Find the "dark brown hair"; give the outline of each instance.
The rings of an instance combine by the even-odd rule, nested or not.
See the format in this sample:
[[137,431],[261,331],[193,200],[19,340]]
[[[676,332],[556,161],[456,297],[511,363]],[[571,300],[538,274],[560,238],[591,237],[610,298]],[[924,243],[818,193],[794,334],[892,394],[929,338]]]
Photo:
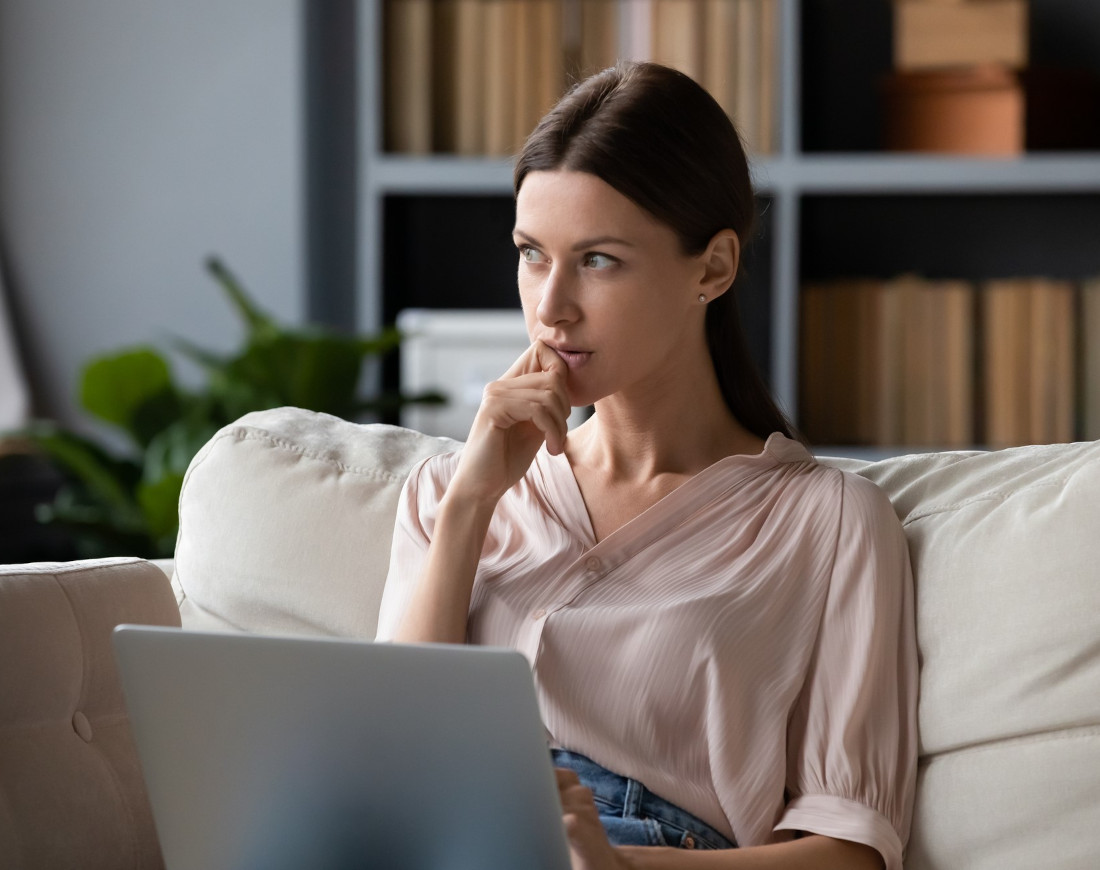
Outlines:
[[[686,254],[700,254],[719,230],[733,229],[744,247],[754,228],[755,204],[746,157],[739,136],[723,109],[704,89],[683,73],[654,63],[622,62],[574,85],[532,132],[518,157],[514,172],[514,190],[517,195],[528,172],[564,169],[594,174],[675,231]],[[724,400],[737,421],[762,439],[776,430],[794,438],[792,427],[778,407],[750,357],[732,289],[708,303],[705,323],[707,344]]]

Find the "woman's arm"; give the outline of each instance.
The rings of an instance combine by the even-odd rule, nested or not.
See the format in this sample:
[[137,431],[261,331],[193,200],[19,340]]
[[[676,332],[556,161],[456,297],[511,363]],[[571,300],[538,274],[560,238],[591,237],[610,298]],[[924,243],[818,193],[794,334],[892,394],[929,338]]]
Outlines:
[[563,451],[570,409],[565,386],[566,366],[555,352],[541,342],[534,342],[501,379],[488,386],[455,473],[440,502],[425,564],[393,640],[400,642],[465,643],[473,585],[482,549],[497,502],[525,473],[544,441],[553,454]]
[[406,611],[393,640],[399,642],[464,643],[473,584],[482,547],[496,503],[464,498],[448,489],[440,503],[434,534],[419,581],[414,589]]

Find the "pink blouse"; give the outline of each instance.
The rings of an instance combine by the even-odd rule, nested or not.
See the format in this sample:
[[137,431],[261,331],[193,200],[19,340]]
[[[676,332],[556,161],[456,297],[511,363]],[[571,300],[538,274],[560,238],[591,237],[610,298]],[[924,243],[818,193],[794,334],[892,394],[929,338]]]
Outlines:
[[[582,753],[612,771],[632,778],[746,846],[780,841],[801,830],[865,843],[880,851],[889,870],[901,870],[915,782],[917,666],[912,581],[905,536],[886,496],[866,479],[817,464],[803,446],[775,432],[759,455],[726,457],[692,478],[598,544],[568,458],[540,451],[525,477],[500,500],[491,524],[475,580],[468,626],[468,642],[517,648],[531,661],[544,722],[554,745]],[[379,624],[379,639],[392,637],[420,572],[442,495],[457,466],[457,453],[432,457],[414,469],[402,493]]]

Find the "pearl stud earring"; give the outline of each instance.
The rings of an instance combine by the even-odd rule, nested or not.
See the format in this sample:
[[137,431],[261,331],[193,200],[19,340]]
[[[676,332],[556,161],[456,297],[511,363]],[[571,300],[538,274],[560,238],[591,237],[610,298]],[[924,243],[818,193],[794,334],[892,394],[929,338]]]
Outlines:
[[698,298],[698,299],[700,303],[704,303],[708,300],[705,294],[700,294]]

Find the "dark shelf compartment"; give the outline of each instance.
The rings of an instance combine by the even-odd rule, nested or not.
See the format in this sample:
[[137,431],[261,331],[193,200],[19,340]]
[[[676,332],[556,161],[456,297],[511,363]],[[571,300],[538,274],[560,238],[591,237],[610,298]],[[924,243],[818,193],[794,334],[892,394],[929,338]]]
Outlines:
[[1079,280],[1100,274],[1100,247],[1095,243],[1096,227],[1100,226],[1100,194],[955,195],[916,195],[896,196],[808,196],[802,206],[800,277],[803,282],[855,277],[889,278],[909,271],[928,278],[958,278],[977,280],[996,277],[1041,276]]

